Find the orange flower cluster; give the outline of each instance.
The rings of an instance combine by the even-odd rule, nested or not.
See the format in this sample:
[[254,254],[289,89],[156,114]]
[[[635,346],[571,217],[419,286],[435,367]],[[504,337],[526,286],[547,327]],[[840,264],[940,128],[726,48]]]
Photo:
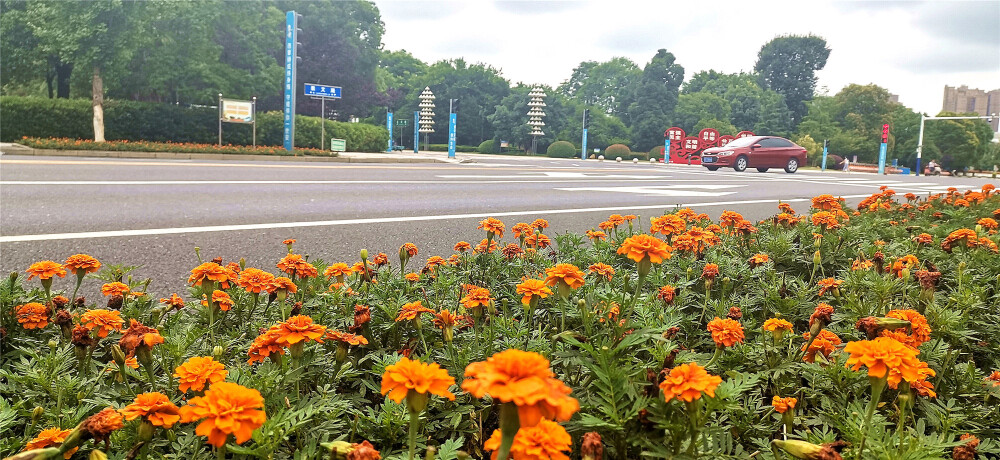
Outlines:
[[124,325],[124,320],[121,316],[121,312],[113,310],[87,310],[80,318],[80,324],[89,331],[97,329],[98,337],[102,338],[107,337],[111,331],[120,331]]
[[714,280],[718,276],[719,272],[719,268],[717,264],[711,263],[707,263],[703,269],[702,278],[709,280]]
[[194,286],[201,286],[204,281],[208,280],[212,282],[217,282],[222,289],[228,288],[230,280],[235,282],[236,276],[232,271],[214,262],[206,262],[192,269],[188,282]]
[[843,280],[837,280],[833,278],[826,278],[821,280],[816,283],[820,288],[818,295],[820,296],[824,295],[827,291],[836,290],[843,284]]
[[667,236],[675,235],[683,233],[686,229],[686,221],[682,218],[673,214],[669,214],[663,216],[651,218],[650,233],[658,233]]
[[601,263],[596,263],[588,266],[588,271],[592,274],[596,274],[599,276],[604,277],[607,281],[611,281],[616,271],[609,265]]
[[521,429],[538,425],[543,418],[564,421],[569,419],[580,407],[577,400],[569,396],[572,390],[554,376],[548,360],[536,353],[512,349],[497,353],[485,361],[471,363],[466,368],[462,389],[479,398],[488,394],[495,400],[502,402],[512,402],[517,405]]
[[[220,310],[225,311],[229,311],[233,307],[235,303],[228,293],[219,290],[215,290],[212,294],[212,302],[219,305]],[[208,302],[203,300],[203,305],[207,306]]]
[[[554,422],[542,419],[537,425],[530,427],[524,427],[518,430],[514,438],[510,451],[510,459],[517,460],[567,460],[571,458],[563,453],[572,449],[572,438],[562,426]],[[501,430],[497,428],[484,445],[484,450],[493,452],[490,460],[497,460],[502,437]]]
[[32,263],[26,271],[29,275],[29,281],[36,276],[41,280],[47,280],[53,278],[54,276],[65,277],[66,271],[61,264],[48,260]]
[[297,292],[297,285],[290,279],[286,277],[275,277],[266,288],[267,292],[272,293],[283,291],[289,294],[293,294]]
[[482,287],[471,285],[463,285],[463,288],[466,292],[466,294],[460,301],[465,308],[470,310],[476,308],[487,306],[492,300],[490,291],[487,289]]
[[915,348],[930,340],[931,329],[925,317],[917,311],[909,309],[903,310],[892,310],[886,313],[886,317],[910,321],[910,333],[905,332],[907,328],[900,328],[892,330],[882,330],[881,335],[887,337],[891,337],[908,346]]
[[797,399],[790,397],[780,397],[776,395],[773,396],[771,405],[774,407],[776,413],[783,414],[790,410],[794,408],[797,403]]
[[455,384],[455,379],[448,375],[447,371],[434,362],[429,364],[403,357],[395,364],[386,366],[381,385],[381,393],[397,403],[401,403],[410,392],[425,394],[429,393],[455,401],[455,395],[449,391],[449,387]]
[[992,218],[987,217],[978,219],[977,224],[983,228],[989,230],[996,230],[1000,225],[997,221]]
[[743,328],[740,323],[732,319],[716,317],[707,324],[707,329],[711,334],[713,340],[718,348],[726,347],[730,347],[738,343],[743,343],[745,337]]
[[811,208],[823,211],[830,211],[842,209],[843,198],[837,198],[827,194],[823,194],[812,198],[811,203]]
[[917,257],[911,254],[908,254],[896,260],[895,260],[890,269],[896,277],[901,278],[903,275],[903,270],[909,271],[919,266],[919,261]]
[[346,333],[334,330],[328,330],[324,338],[325,339],[349,345],[366,345],[370,342],[363,336],[350,333]]
[[50,311],[46,306],[40,303],[33,302],[15,307],[15,315],[19,324],[25,329],[43,328],[48,324]]
[[272,274],[256,268],[247,268],[240,272],[235,283],[249,293],[258,294],[269,291],[271,285],[275,278]]
[[673,248],[679,251],[688,252],[697,255],[701,254],[704,250],[717,244],[721,243],[721,238],[718,237],[715,232],[695,226],[693,226],[685,232],[674,237],[671,241]]
[[979,244],[979,240],[978,236],[974,230],[963,228],[952,232],[942,241],[941,248],[950,254],[955,246],[964,246],[970,248],[974,248]]
[[729,228],[734,227],[742,221],[746,219],[739,213],[732,211],[725,210],[720,217],[720,223],[721,227],[725,228]]
[[202,391],[206,385],[216,383],[226,379],[228,372],[223,364],[215,361],[212,357],[191,357],[175,369],[173,377],[178,379],[179,391],[184,393],[189,390],[198,391]]
[[172,293],[169,298],[161,298],[160,302],[167,306],[171,309],[175,309],[179,310],[185,306],[184,300],[175,293]]
[[164,343],[164,339],[159,333],[157,329],[143,325],[134,319],[130,319],[130,325],[119,341],[119,345],[127,355],[133,355],[139,347],[146,347],[151,348],[157,344]]
[[477,229],[484,229],[487,233],[488,237],[499,239],[503,237],[505,226],[502,221],[499,220],[492,217],[489,217],[484,220],[480,221]]
[[129,421],[141,417],[153,425],[169,429],[180,420],[179,408],[171,402],[167,396],[158,392],[138,394],[133,403],[126,406],[119,412]]
[[584,285],[584,274],[579,268],[572,264],[562,263],[546,269],[545,271],[546,275],[545,284],[549,286],[563,285],[567,286],[571,289],[576,289]]
[[530,247],[534,247],[539,249],[543,249],[551,245],[551,239],[547,236],[540,233],[527,236],[524,241],[525,246]]
[[100,269],[101,263],[94,257],[84,254],[76,254],[67,258],[64,264],[64,267],[78,276],[95,272]]
[[676,293],[675,287],[668,285],[661,286],[656,297],[662,300],[667,306],[673,303]]
[[461,242],[456,243],[453,249],[456,251],[460,252],[464,252],[470,249],[471,247],[470,243],[463,241],[459,241]]
[[751,269],[758,267],[765,264],[770,261],[769,255],[765,254],[758,253],[751,257],[748,262]]
[[112,432],[123,427],[123,422],[122,415],[112,407],[108,407],[85,419],[78,427],[86,437],[92,438],[96,442],[107,441]]
[[417,301],[415,302],[407,303],[402,306],[398,315],[395,320],[396,322],[403,321],[414,320],[418,319],[422,313],[434,313],[434,311],[423,306],[421,301]]
[[515,238],[519,238],[525,237],[534,233],[534,228],[530,224],[524,223],[516,223],[511,229]]
[[[59,447],[72,431],[69,428],[64,430],[57,427],[42,430],[37,436],[27,443],[24,449],[26,451],[51,447]],[[74,453],[80,448],[76,447],[63,454],[63,458],[67,460],[71,458]]]
[[212,385],[203,396],[191,398],[187,405],[180,408],[179,415],[183,423],[201,421],[196,428],[196,433],[207,438],[208,443],[218,448],[225,444],[229,435],[234,435],[237,444],[242,444],[251,438],[253,431],[262,426],[266,419],[266,415],[263,409],[264,401],[259,391],[228,382],[219,382]]
[[764,330],[772,333],[782,331],[787,332],[791,332],[793,329],[793,325],[788,321],[783,319],[777,318],[770,318],[764,322],[763,327]]
[[274,354],[281,355],[285,354],[285,348],[302,342],[315,341],[322,343],[323,337],[326,332],[326,326],[314,324],[309,316],[302,315],[290,317],[287,321],[272,326],[265,332],[256,338],[248,351],[248,364],[260,362]]
[[664,394],[665,400],[668,402],[675,398],[687,402],[691,402],[701,398],[702,392],[714,398],[715,389],[722,381],[721,377],[712,375],[696,363],[686,363],[673,368],[659,385]]
[[277,263],[277,268],[290,275],[300,278],[312,278],[318,276],[318,270],[311,264],[306,261],[301,255],[295,254],[288,254]]
[[101,293],[105,296],[118,296],[122,297],[130,292],[129,286],[123,283],[119,282],[113,282],[102,285],[101,289]]
[[637,263],[646,260],[652,263],[658,264],[662,263],[664,259],[669,259],[672,255],[673,248],[661,240],[651,235],[645,234],[639,234],[626,239],[617,251],[618,254],[623,254]]
[[607,234],[602,231],[586,230],[586,236],[593,241],[599,240],[603,241],[607,239]]
[[840,228],[841,224],[835,214],[827,211],[819,211],[821,212],[814,213],[811,218],[813,225],[820,227],[823,231],[828,230],[834,230]]
[[537,297],[539,299],[544,299],[553,293],[545,284],[544,280],[534,279],[527,279],[516,285],[516,293],[523,296],[521,301],[525,306],[529,305],[533,297]]
[[843,350],[850,354],[846,364],[854,370],[859,370],[863,366],[868,367],[868,376],[878,378],[889,377],[889,373],[897,373],[899,377],[909,382],[922,380],[920,373],[921,361],[915,357],[920,353],[916,349],[909,347],[894,339],[887,337],[879,337],[870,341],[858,341],[848,342]]
[[817,334],[816,339],[809,343],[811,336],[809,332],[803,333],[803,338],[806,343],[802,347],[802,351],[806,351],[803,360],[806,362],[815,362],[816,353],[820,353],[824,358],[829,359],[832,354],[836,349],[836,347],[842,344],[841,339],[834,333],[824,328]]

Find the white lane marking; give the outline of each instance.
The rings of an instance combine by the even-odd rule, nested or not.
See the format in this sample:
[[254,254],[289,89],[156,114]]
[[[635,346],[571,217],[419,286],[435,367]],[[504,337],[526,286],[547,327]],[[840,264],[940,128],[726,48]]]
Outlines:
[[683,185],[649,186],[613,187],[590,187],[568,188],[557,188],[557,190],[568,191],[587,191],[628,193],[639,194],[650,196],[668,196],[715,197],[729,195],[737,193],[736,191],[704,191],[686,190],[692,188],[696,188],[708,190],[718,190],[742,187],[746,187],[746,185],[732,185],[687,184]]
[[548,172],[530,173],[522,173],[514,175],[438,175],[435,177],[453,179],[492,178],[577,178],[581,179],[598,178],[646,179],[653,178],[667,178],[672,176],[642,175],[608,174],[600,173],[564,172],[558,172],[546,171]]
[[[70,185],[74,186],[97,185],[103,186],[118,185],[260,185],[281,184],[302,185],[317,184],[344,185],[361,184],[469,184],[494,183],[577,183],[582,182],[593,183],[606,182],[611,183],[634,182],[702,182],[707,179],[658,179],[652,178],[636,179],[583,178],[585,179],[548,179],[534,180],[530,179],[516,180],[227,180],[173,180],[151,181],[130,181],[126,180],[106,181],[0,181],[0,186],[59,186]],[[738,181],[734,179],[729,181]]]
[[[187,227],[85,232],[72,233],[40,234],[0,236],[0,243],[119,237],[231,231],[332,226],[385,223],[427,221],[510,216],[563,214],[653,209],[671,209],[675,207],[696,207],[778,203],[779,199],[762,199],[758,200],[720,201],[704,203],[678,203],[650,205],[601,207],[478,213],[375,218],[294,222]],[[810,198],[781,199],[780,202],[809,202]],[[862,198],[870,195],[845,195],[843,198]]]

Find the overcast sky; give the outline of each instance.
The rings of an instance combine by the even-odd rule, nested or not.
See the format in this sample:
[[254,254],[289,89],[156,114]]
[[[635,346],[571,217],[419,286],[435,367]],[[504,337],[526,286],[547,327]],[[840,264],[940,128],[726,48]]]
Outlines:
[[964,85],[985,90],[1000,89],[1000,0],[984,1],[724,1],[707,0],[691,2],[660,0],[552,1],[507,1],[375,0],[385,24],[384,47],[390,50],[405,49],[426,63],[461,57],[470,63],[483,62],[501,70],[504,77],[514,83],[559,85],[581,61],[604,61],[617,56],[629,57],[642,68],[661,47],[673,53],[685,70],[685,80],[698,71],[713,69],[722,72],[752,71],[760,47],[775,36],[786,34],[817,34],[825,39],[832,51],[825,68],[819,72],[818,92],[832,95],[849,83],[875,83],[900,96],[901,104],[934,115],[941,109],[944,85]]

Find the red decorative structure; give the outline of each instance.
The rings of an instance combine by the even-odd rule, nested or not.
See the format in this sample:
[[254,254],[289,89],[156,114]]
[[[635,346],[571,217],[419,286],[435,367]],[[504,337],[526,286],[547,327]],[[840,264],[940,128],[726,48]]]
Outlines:
[[704,149],[723,146],[737,138],[755,136],[752,131],[741,131],[735,136],[719,135],[718,131],[712,128],[702,129],[697,136],[687,136],[684,130],[678,127],[671,127],[665,131],[664,136],[670,139],[670,163],[701,165],[700,154]]

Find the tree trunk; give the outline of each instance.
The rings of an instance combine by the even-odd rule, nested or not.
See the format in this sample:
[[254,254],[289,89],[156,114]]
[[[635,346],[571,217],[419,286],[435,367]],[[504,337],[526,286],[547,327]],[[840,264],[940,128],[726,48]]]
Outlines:
[[57,89],[56,94],[58,98],[70,98],[70,79],[73,68],[73,63],[68,63],[60,62],[55,65],[56,77],[56,85]]
[[105,142],[103,103],[103,83],[99,66],[95,65],[94,69],[92,85],[92,97],[93,116],[94,138],[95,142]]

